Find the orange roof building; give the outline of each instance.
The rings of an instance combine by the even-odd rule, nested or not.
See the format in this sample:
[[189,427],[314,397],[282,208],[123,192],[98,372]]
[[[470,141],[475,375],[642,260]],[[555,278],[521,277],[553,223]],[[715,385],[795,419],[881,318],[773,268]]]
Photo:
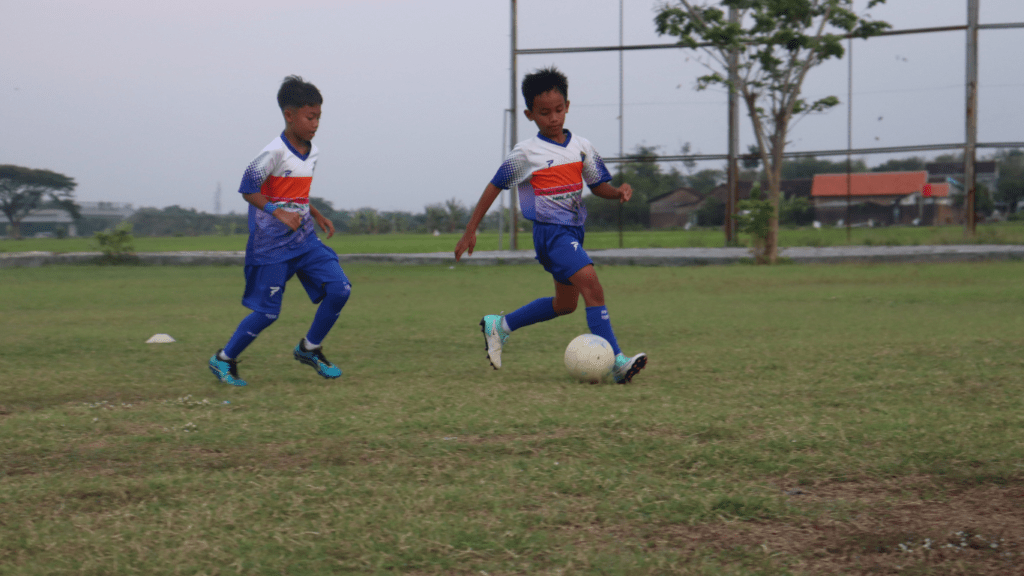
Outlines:
[[817,219],[826,223],[838,223],[848,218],[855,223],[866,222],[870,225],[885,224],[953,224],[962,219],[959,208],[953,208],[949,183],[928,183],[929,174],[925,171],[893,172],[838,174],[820,174],[814,176],[811,192],[811,197]]
[[[904,197],[922,191],[928,179],[928,173],[924,171],[908,172],[854,173],[849,175],[849,195],[863,201],[868,197],[882,197],[891,202],[896,197]],[[815,199],[846,197],[848,193],[848,174],[820,174],[814,176],[811,195]]]

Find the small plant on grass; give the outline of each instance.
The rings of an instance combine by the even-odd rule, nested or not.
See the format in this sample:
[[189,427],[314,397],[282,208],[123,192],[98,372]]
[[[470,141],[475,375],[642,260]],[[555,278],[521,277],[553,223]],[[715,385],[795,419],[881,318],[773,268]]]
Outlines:
[[96,232],[94,237],[103,255],[101,259],[107,262],[116,263],[121,263],[134,260],[135,253],[132,226],[129,222],[122,222],[112,229]]
[[740,211],[737,217],[739,231],[750,235],[752,239],[752,251],[756,263],[761,264],[770,263],[767,240],[771,231],[771,219],[774,209],[771,200],[763,198],[759,183],[755,183],[752,188],[749,199],[739,201],[738,206]]

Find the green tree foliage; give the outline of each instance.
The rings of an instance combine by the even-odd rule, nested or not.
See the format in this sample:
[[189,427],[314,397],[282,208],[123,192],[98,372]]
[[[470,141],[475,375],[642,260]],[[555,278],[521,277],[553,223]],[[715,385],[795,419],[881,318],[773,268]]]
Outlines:
[[[847,167],[845,159],[840,161],[832,161],[825,159],[818,159],[814,157],[801,157],[796,159],[785,161],[782,166],[781,176],[782,180],[799,179],[809,179],[818,174],[827,174],[846,173]],[[851,162],[850,168],[852,172],[867,172],[867,167],[863,160],[858,159]]]
[[726,173],[724,170],[710,169],[705,169],[687,177],[686,178],[685,184],[692,188],[702,195],[706,195],[711,192],[714,188],[726,182]]
[[1015,211],[1017,203],[1024,199],[1024,150],[1002,150],[994,156],[999,168],[999,178],[995,195],[995,199],[1008,205],[1010,212]]
[[761,264],[769,262],[765,246],[771,233],[773,221],[778,221],[775,205],[771,200],[763,198],[760,183],[754,183],[749,199],[738,201],[739,212],[737,218],[738,230],[751,236],[753,254],[757,263]]
[[814,220],[815,212],[814,207],[808,199],[803,197],[792,197],[781,200],[779,208],[779,219],[780,225],[787,226],[803,226],[810,225]]
[[917,156],[903,159],[891,159],[884,163],[874,167],[870,170],[873,172],[902,172],[921,171],[925,170],[926,160]]
[[128,262],[134,254],[134,240],[132,223],[125,221],[113,228],[95,233],[94,237],[103,255],[105,261],[116,264]]
[[685,176],[674,168],[663,173],[661,166],[656,162],[658,148],[639,145],[634,152],[626,155],[630,160],[620,165],[613,177],[611,184],[617,187],[623,183],[629,183],[633,190],[633,197],[628,203],[622,204],[586,193],[583,200],[588,212],[587,228],[596,230],[618,228],[621,210],[622,226],[633,229],[650,227],[650,200],[685,185]]
[[221,216],[200,212],[193,208],[189,209],[174,205],[162,209],[152,208],[142,208],[135,212],[129,219],[136,236],[193,236],[219,234],[243,233],[248,232],[247,215],[233,215]]
[[[801,88],[808,71],[829,59],[844,56],[843,35],[850,34],[864,39],[890,28],[886,22],[868,20],[853,11],[853,0],[722,0],[714,4],[700,0],[672,0],[657,9],[655,20],[657,33],[677,37],[680,45],[701,50],[703,55],[701,61],[710,72],[697,80],[698,89],[719,85],[734,89],[746,104],[769,187],[769,199],[773,207],[768,235],[764,244],[766,262],[775,262],[777,255],[778,214],[783,156],[790,125],[795,118],[829,109],[840,102],[836,96],[827,96],[811,102],[802,97]],[[732,52],[738,56],[738,75],[735,84],[729,79],[728,64]],[[736,8],[739,21],[731,23],[724,9]],[[868,10],[886,0],[868,0]]]
[[57,208],[66,211],[77,219],[80,215],[79,208],[73,198],[73,192],[77,184],[72,178],[49,170],[28,168],[12,165],[0,165],[0,209],[9,221],[9,235],[14,238],[20,238],[20,223],[31,211],[44,207]]
[[697,225],[706,227],[719,226],[724,225],[726,207],[725,203],[712,196],[707,198],[697,212]]

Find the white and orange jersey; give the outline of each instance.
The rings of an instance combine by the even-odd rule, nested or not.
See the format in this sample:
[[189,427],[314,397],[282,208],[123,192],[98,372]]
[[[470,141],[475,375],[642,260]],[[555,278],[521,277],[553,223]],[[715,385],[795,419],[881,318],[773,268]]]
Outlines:
[[246,168],[239,190],[241,194],[260,193],[282,209],[302,215],[302,226],[294,232],[270,214],[249,205],[249,238],[246,250],[246,264],[266,264],[284,261],[309,249],[309,242],[318,242],[309,209],[309,197],[313,174],[318,157],[318,148],[311,142],[309,154],[301,155],[291,145],[283,133],[266,146]]
[[305,214],[309,212],[309,195],[313,174],[318,157],[318,148],[311,142],[309,154],[301,155],[291,146],[283,133],[266,146],[261,152],[247,167],[239,190],[243,194],[262,193],[270,202],[274,202],[289,211]]
[[539,222],[575,226],[581,226],[585,223],[587,212],[582,200],[583,184],[593,187],[612,178],[600,157],[589,141],[565,130],[566,139],[562,145],[539,134],[516,145],[490,182],[503,190],[517,186],[521,212],[524,218]]

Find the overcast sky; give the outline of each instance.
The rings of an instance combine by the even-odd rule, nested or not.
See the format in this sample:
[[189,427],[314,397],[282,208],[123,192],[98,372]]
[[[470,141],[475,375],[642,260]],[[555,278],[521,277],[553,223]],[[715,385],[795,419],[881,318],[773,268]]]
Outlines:
[[[236,192],[245,166],[284,126],[274,97],[284,75],[299,74],[317,85],[326,98],[316,142],[321,151],[312,193],[345,210],[366,207],[413,212],[454,197],[471,208],[502,160],[504,111],[509,105],[510,4],[505,0],[311,0],[290,3],[266,0],[0,0],[0,163],[50,169],[76,178],[78,200],[126,202],[138,207],[179,205],[213,213],[215,189],[222,186],[221,212],[241,212],[246,205]],[[965,32],[875,38],[854,43],[854,148],[964,142]],[[646,144],[673,155],[687,142],[695,153],[726,152],[726,105],[722,90],[695,91],[695,78],[705,72],[690,50],[675,49],[626,52],[624,151]],[[555,63],[569,76],[571,108],[566,127],[590,139],[606,158],[619,155],[618,54],[520,55],[519,75]],[[979,142],[1024,141],[1024,28],[980,32]],[[613,45],[619,43],[619,0],[519,0],[519,48]],[[847,64],[844,59],[813,70],[804,86],[807,98],[837,95],[844,103],[827,113],[798,123],[789,150],[845,149],[847,138]],[[870,13],[900,29],[965,24],[967,0],[890,0]],[[672,42],[654,33],[655,0],[624,0],[625,45]],[[982,23],[1024,22],[1022,0],[980,0]],[[519,139],[533,135],[536,128],[522,117],[520,99]],[[754,142],[744,118],[743,149]],[[887,158],[864,158],[872,166]]]

